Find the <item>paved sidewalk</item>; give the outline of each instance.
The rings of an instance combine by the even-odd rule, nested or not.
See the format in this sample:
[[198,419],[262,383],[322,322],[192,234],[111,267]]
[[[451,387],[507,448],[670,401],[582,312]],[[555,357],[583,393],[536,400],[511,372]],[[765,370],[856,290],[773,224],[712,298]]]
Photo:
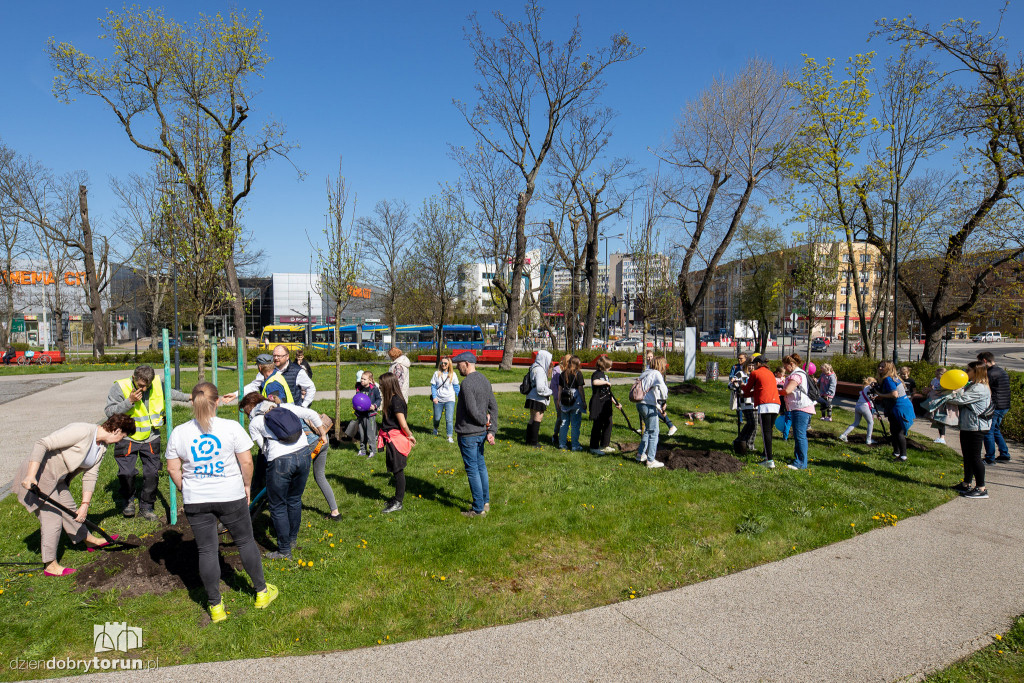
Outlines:
[[[1005,631],[1024,610],[1024,529],[1018,520],[1024,501],[1024,451],[1012,447],[1013,463],[988,468],[989,500],[956,499],[928,513],[829,546],[721,578],[635,600],[563,616],[366,649],[307,656],[231,661],[175,667],[147,672],[146,681],[217,680],[222,683],[285,679],[365,681],[413,679],[449,683],[454,680],[527,681],[603,680],[766,681],[909,681],[948,665],[991,641],[989,635]],[[93,675],[94,680],[124,681],[140,677],[135,673]],[[958,448],[957,432],[950,430],[950,446]],[[934,439],[926,426],[915,430]]]

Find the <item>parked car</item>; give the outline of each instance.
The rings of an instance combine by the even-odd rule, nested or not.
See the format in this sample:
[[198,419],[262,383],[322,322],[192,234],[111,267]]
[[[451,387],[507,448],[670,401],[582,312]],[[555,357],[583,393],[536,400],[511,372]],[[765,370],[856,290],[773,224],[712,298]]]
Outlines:
[[989,331],[976,335],[972,338],[972,342],[997,342],[1002,341],[1001,331]]
[[635,338],[629,338],[625,339],[620,339],[615,341],[614,346],[614,350],[621,351],[640,351],[642,343],[641,339]]
[[820,339],[814,339],[811,344],[811,352],[816,353],[820,353],[828,351],[828,346],[824,340]]

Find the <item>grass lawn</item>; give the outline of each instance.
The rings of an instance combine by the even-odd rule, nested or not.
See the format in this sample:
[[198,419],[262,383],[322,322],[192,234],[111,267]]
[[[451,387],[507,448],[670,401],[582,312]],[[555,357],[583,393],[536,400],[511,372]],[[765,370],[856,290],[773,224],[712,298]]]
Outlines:
[[972,683],[978,681],[1017,681],[1024,680],[1024,617],[1019,617],[1010,631],[1006,634],[995,637],[992,643],[981,650],[944,670],[931,675],[926,679],[926,683]]
[[[750,454],[741,472],[723,475],[641,467],[630,458],[523,448],[526,416],[518,393],[499,394],[499,443],[487,447],[492,513],[469,520],[458,513],[471,502],[458,448],[430,435],[430,400],[413,397],[408,418],[420,439],[407,468],[408,489],[404,511],[384,517],[379,513],[393,489],[381,456],[362,460],[351,447],[330,450],[327,468],[344,521],[327,522],[325,500],[312,480],[307,487],[298,562],[264,561],[268,580],[278,585],[282,596],[266,611],[254,610],[247,577],[231,582],[246,589],[224,593],[229,620],[208,626],[202,587],[133,596],[115,590],[75,592],[71,581],[3,571],[0,617],[6,636],[0,648],[1,678],[45,674],[5,670],[10,658],[93,657],[92,624],[124,621],[145,631],[145,648],[130,655],[171,664],[357,648],[566,613],[624,600],[713,578],[831,543],[928,510],[954,497],[948,486],[959,481],[960,458],[950,449],[929,444],[928,451],[912,451],[909,463],[892,463],[889,450],[843,444],[833,439],[811,440],[811,469],[798,473],[783,467],[793,445],[776,440],[778,470],[764,470]],[[681,431],[661,444],[696,449],[726,449],[737,432],[724,387],[715,383],[705,395],[673,396],[669,409]],[[38,559],[39,533],[35,520],[10,496],[0,503],[0,560]],[[115,462],[107,457],[90,514],[112,532],[164,535],[159,524],[122,518],[114,508]],[[96,555],[65,546],[61,562],[76,568],[98,560]],[[814,428],[838,434],[851,415],[839,410],[834,424],[815,421]],[[687,426],[684,412],[706,411],[708,420]],[[269,545],[265,512],[256,529],[257,540]],[[612,441],[636,441],[635,435],[617,425]],[[175,424],[190,418],[187,407],[175,410]],[[332,413],[330,401],[316,401],[313,408]],[[626,402],[629,386],[618,386],[614,393]],[[548,415],[541,436],[550,436],[553,418]],[[224,556],[234,554],[234,546],[222,546]],[[223,417],[238,415],[233,408],[224,408]],[[626,407],[635,425],[637,411]],[[163,497],[169,480],[161,477]]]

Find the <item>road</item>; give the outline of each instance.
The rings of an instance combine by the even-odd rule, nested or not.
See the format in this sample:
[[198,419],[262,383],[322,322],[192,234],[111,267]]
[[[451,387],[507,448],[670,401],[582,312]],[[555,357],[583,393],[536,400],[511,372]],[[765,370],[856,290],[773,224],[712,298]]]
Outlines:
[[[1024,371],[1024,343],[977,343],[964,341],[949,342],[945,364],[961,366],[976,359],[976,355],[982,351],[991,351],[996,358],[996,363],[1007,369]],[[923,345],[913,345],[908,354],[908,346],[904,343],[900,348],[900,358],[904,360],[917,360],[923,349]],[[736,353],[736,347],[704,347],[702,351],[710,354],[733,357]],[[769,347],[767,354],[771,359],[780,358],[791,351],[793,347],[787,345],[784,351],[782,347]],[[842,351],[842,342],[832,342],[830,351],[824,354],[812,354],[812,357],[833,355]],[[796,349],[803,356],[806,352],[806,343],[798,343]]]

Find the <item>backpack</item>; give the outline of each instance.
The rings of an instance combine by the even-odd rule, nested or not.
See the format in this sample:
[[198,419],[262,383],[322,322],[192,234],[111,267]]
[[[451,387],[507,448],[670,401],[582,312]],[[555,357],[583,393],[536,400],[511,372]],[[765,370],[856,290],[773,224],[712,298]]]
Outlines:
[[288,410],[279,408],[268,411],[264,416],[265,424],[274,439],[282,443],[291,444],[296,442],[303,434],[302,423],[296,415]]
[[642,382],[642,376],[636,379],[633,384],[630,391],[629,397],[632,402],[637,403],[642,402],[647,392],[643,389]]
[[532,376],[532,365],[521,382],[519,389],[520,393],[524,395],[528,395],[532,390],[534,386]]
[[560,381],[559,403],[563,406],[570,407],[575,404],[577,397],[577,390],[575,386],[577,375],[574,374],[570,383],[565,382],[567,376],[563,375]]
[[[807,385],[807,389],[805,393],[809,399],[816,403],[818,402],[821,396],[819,387],[817,382],[813,381],[807,372],[801,369],[800,372],[802,372],[804,376],[804,380]],[[804,391],[802,385],[799,390]]]

